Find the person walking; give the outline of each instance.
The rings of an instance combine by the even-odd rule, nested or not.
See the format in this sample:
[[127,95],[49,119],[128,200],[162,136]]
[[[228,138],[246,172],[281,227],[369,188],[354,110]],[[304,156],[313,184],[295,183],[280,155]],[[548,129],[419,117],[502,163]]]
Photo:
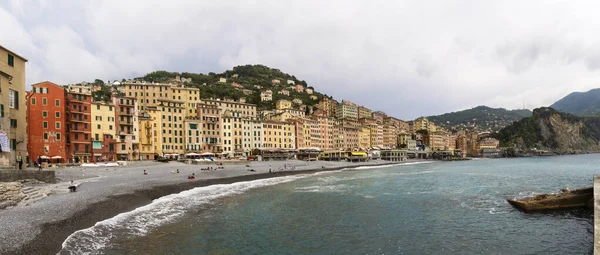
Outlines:
[[18,164],[19,170],[23,169],[22,168],[23,163],[23,159],[21,155],[21,152],[19,152],[17,157],[16,160]]
[[272,169],[270,164],[269,167],[269,173],[272,173]]
[[38,164],[39,169],[37,169],[41,171],[42,169],[42,160],[41,156],[38,156],[37,162]]

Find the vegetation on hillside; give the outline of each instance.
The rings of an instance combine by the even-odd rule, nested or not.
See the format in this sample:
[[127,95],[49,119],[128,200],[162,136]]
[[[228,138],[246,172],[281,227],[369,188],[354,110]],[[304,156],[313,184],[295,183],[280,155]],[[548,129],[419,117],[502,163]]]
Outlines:
[[[293,81],[294,85],[300,84],[305,88],[315,89],[309,85],[303,80],[301,80],[292,75],[283,72],[278,69],[270,68],[263,65],[245,65],[235,67],[222,73],[215,73],[211,72],[207,74],[197,73],[180,73],[164,71],[157,71],[149,73],[142,77],[136,78],[151,82],[167,82],[179,75],[182,78],[191,78],[191,82],[188,86],[200,88],[202,99],[212,98],[231,99],[238,100],[243,97],[250,103],[259,105],[259,109],[269,109],[274,107],[275,101],[282,99],[292,100],[296,98],[302,100],[303,104],[310,106],[315,105],[318,101],[324,97],[330,97],[316,91],[312,94],[318,99],[310,99],[311,95],[304,93],[299,93],[289,88],[288,80]],[[260,93],[267,89],[273,90],[273,101],[269,102],[260,102]],[[278,94],[280,90],[288,90],[290,95]],[[249,95],[245,95],[243,92],[244,88],[253,92]],[[277,85],[272,84],[272,80],[279,80],[281,84]],[[232,83],[240,84],[243,88],[232,87]],[[226,83],[219,82],[220,78],[226,78]]]
[[501,108],[492,108],[485,106],[478,106],[471,109],[448,113],[440,115],[426,117],[431,121],[440,126],[450,130],[461,130],[484,131],[495,131],[499,130],[515,121],[519,120],[525,117],[531,116],[531,111],[527,110],[508,110]]
[[580,116],[591,116],[600,114],[600,88],[598,89],[593,89],[586,92],[574,92],[570,94],[559,100],[550,106],[551,107],[557,110],[568,113]]

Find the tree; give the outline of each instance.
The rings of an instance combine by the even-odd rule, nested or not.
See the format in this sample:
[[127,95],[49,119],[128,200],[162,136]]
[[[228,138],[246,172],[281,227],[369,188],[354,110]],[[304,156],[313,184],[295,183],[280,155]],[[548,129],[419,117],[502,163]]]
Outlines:
[[104,81],[103,81],[100,79],[95,79],[93,83],[95,86],[101,86],[105,85]]

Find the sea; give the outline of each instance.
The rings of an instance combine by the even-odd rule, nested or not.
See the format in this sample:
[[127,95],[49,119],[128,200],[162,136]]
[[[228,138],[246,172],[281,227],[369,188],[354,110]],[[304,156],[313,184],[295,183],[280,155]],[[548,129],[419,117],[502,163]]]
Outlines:
[[514,208],[505,201],[510,198],[519,198],[545,193],[554,193],[564,188],[573,189],[592,186],[594,175],[600,173],[600,154],[562,156],[497,159],[484,159],[455,162],[418,162],[378,167],[362,167],[337,171],[281,177],[197,188],[157,199],[150,204],[97,223],[93,227],[75,232],[65,240],[60,254],[561,254],[593,254],[593,211],[582,209],[527,214]]

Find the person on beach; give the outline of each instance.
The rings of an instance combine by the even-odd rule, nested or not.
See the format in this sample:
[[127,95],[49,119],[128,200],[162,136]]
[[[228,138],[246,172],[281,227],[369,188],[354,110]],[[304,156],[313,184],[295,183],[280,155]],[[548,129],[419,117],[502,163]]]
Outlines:
[[42,161],[41,156],[38,156],[37,162],[38,164],[39,169],[37,169],[41,171],[42,169],[43,171],[42,166]]
[[17,157],[16,160],[18,164],[19,170],[21,170],[22,169],[23,161],[22,157],[20,152],[19,152]]
[[178,168],[176,171],[176,173],[180,173]]
[[72,179],[68,188],[71,192],[76,192],[76,190],[77,186],[75,184],[73,180]]
[[272,173],[272,169],[270,164],[269,167],[269,173]]
[[148,175],[148,174],[144,168],[143,173],[143,175]]

